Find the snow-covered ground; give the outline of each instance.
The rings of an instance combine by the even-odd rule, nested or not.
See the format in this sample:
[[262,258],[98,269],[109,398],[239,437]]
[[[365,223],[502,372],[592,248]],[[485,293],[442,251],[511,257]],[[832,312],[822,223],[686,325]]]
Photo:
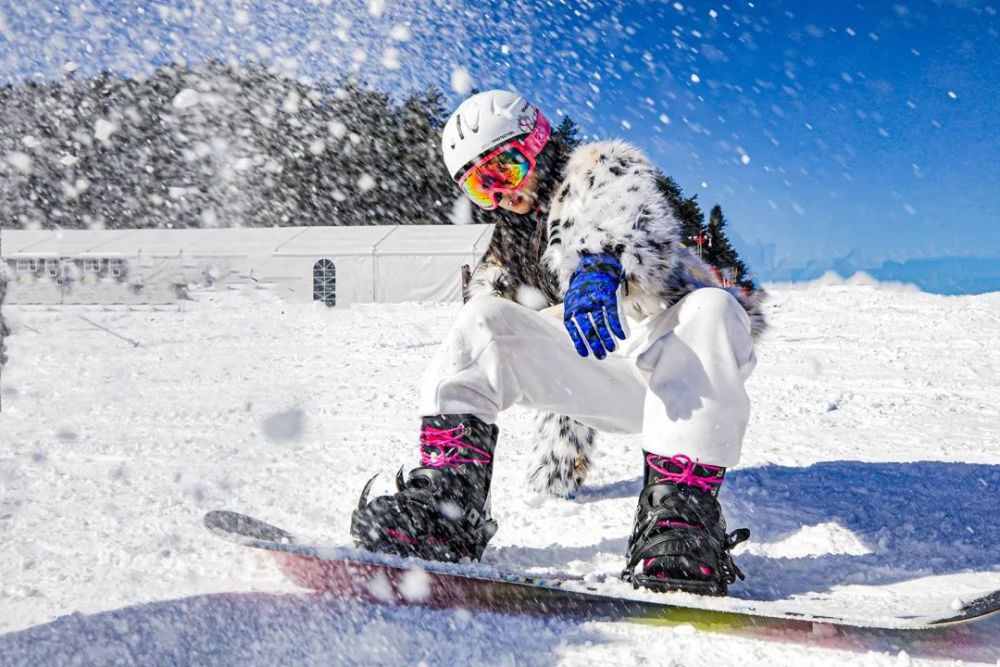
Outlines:
[[[236,509],[333,543],[346,543],[350,512],[368,475],[381,469],[383,490],[398,467],[415,463],[415,399],[423,367],[449,325],[458,305],[411,304],[340,309],[285,303],[264,290],[206,292],[176,307],[6,307],[14,333],[8,340],[11,361],[4,370],[0,430],[0,664],[418,664],[830,664],[902,664],[956,660],[1000,664],[1000,619],[919,635],[877,631],[788,630],[776,635],[731,634],[630,623],[347,604],[296,592],[264,555],[216,540],[200,526],[208,509]],[[749,579],[732,590],[736,597],[778,599],[809,592],[838,595],[854,586],[915,587],[929,595],[1000,587],[1000,293],[952,298],[863,285],[817,285],[806,287],[775,286],[770,303],[774,327],[758,347],[759,365],[749,385],[754,410],[741,465],[729,474],[723,496],[731,526],[750,526],[753,541],[738,559]],[[493,502],[500,529],[485,558],[495,564],[586,570],[620,568],[639,483],[640,462],[634,437],[605,437],[585,492],[574,502],[526,494],[530,413],[516,408],[502,416]]]

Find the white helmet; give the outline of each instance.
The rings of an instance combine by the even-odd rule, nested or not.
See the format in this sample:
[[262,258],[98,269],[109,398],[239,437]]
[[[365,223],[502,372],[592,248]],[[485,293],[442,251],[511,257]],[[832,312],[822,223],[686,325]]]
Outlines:
[[447,121],[442,132],[442,149],[446,166],[451,177],[457,181],[471,164],[485,153],[505,142],[530,134],[539,120],[548,125],[540,111],[517,93],[503,90],[492,90],[476,94],[463,101]]

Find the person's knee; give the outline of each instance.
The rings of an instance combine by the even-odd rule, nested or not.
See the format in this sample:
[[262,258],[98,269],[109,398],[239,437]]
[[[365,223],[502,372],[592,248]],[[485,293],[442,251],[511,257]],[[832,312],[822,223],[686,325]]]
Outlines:
[[678,325],[686,328],[717,327],[722,326],[733,335],[750,335],[751,326],[749,317],[737,297],[725,289],[709,287],[697,289],[683,298],[678,316]]
[[731,342],[742,350],[740,358],[748,356],[753,348],[750,318],[737,297],[730,292],[720,288],[701,288],[686,296],[679,317],[679,326],[689,329],[725,330]]
[[696,289],[684,298],[684,305],[682,318],[694,316],[701,318],[707,318],[717,320],[723,319],[731,313],[743,310],[736,297],[724,289],[711,287]]

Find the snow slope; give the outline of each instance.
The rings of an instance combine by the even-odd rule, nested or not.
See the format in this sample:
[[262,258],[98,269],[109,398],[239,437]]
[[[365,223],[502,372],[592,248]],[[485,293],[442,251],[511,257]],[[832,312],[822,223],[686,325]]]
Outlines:
[[[297,593],[262,555],[221,542],[204,532],[199,519],[209,509],[228,507],[334,543],[346,543],[349,515],[366,478],[377,469],[385,473],[374,490],[387,489],[396,470],[415,461],[415,399],[422,369],[459,306],[438,304],[360,306],[344,310],[284,303],[264,290],[204,292],[177,307],[11,307],[10,363],[4,371],[0,420],[0,634],[0,664],[139,663],[472,664],[692,664],[740,662],[747,664],[906,664],[957,659],[988,664],[1000,662],[1000,619],[919,636],[873,631],[788,631],[775,636],[739,636],[675,627],[344,604]],[[810,288],[775,287],[770,304],[774,327],[759,347],[760,364],[749,385],[754,411],[741,465],[729,474],[723,496],[731,526],[748,525],[755,537],[738,560],[749,579],[732,590],[737,597],[779,599],[810,592],[842,597],[858,586],[960,594],[1000,586],[1000,382],[1000,294],[947,297],[861,285],[817,285]],[[619,569],[639,485],[640,460],[633,437],[605,437],[585,492],[575,502],[530,496],[524,482],[531,444],[528,411],[516,409],[502,415],[493,508],[501,526],[487,557],[492,563],[589,571]]]

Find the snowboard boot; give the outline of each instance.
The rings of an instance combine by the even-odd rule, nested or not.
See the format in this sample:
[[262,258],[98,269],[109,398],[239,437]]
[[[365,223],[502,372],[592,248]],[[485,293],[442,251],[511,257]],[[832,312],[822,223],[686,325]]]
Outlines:
[[744,576],[732,559],[729,552],[733,547],[749,538],[749,530],[742,528],[727,534],[725,521],[716,496],[724,478],[725,468],[697,463],[681,453],[667,458],[645,452],[644,487],[639,498],[633,533],[628,543],[627,564],[621,576],[636,588],[641,586],[657,591],[682,591],[708,595],[726,595],[728,586]]
[[473,415],[460,414],[423,417],[420,436],[421,466],[412,470],[405,481],[401,468],[396,479],[397,493],[368,500],[368,494],[375,478],[370,479],[362,492],[358,508],[352,515],[351,533],[359,547],[373,551],[433,560],[454,562],[464,558],[479,559],[498,526],[490,517],[489,495],[492,473],[492,462],[498,431],[497,426],[487,424]]

